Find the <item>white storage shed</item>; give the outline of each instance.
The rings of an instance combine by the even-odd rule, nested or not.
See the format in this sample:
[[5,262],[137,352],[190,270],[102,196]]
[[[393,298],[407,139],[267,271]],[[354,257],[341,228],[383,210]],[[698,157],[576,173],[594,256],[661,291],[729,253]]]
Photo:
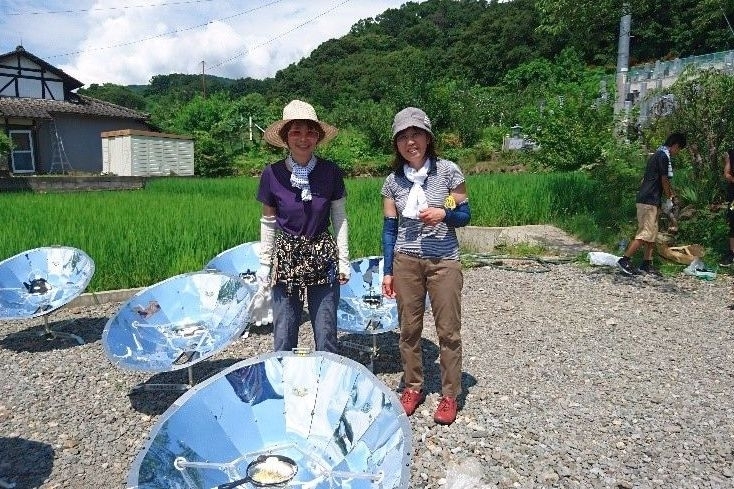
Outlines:
[[187,136],[130,129],[102,132],[103,173],[121,176],[190,176],[194,174],[194,140]]

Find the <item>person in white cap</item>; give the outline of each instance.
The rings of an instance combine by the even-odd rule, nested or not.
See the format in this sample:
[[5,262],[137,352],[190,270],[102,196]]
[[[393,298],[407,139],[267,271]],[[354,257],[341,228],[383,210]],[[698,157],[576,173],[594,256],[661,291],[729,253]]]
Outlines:
[[456,228],[467,225],[471,217],[464,175],[456,164],[437,156],[430,120],[423,110],[410,106],[395,115],[392,127],[394,153],[393,170],[384,182],[382,189],[384,218],[382,239],[384,262],[382,291],[385,296],[396,298],[400,325],[399,347],[404,373],[401,403],[409,417],[425,399],[421,341],[427,294],[430,300],[440,346],[441,396],[434,418],[435,423],[450,424],[455,421],[458,409],[457,398],[461,392],[462,354],[461,327],[461,293],[463,282]]
[[308,309],[313,330],[316,350],[336,353],[338,349],[336,323],[340,286],[348,281],[350,273],[348,250],[348,227],[345,208],[346,192],[342,170],[333,162],[315,156],[314,151],[319,144],[332,140],[338,132],[336,128],[318,120],[315,110],[309,103],[295,99],[285,106],[282,118],[269,126],[263,134],[266,141],[275,146],[288,149],[289,153],[286,158],[268,165],[261,175],[257,199],[262,203],[261,234],[259,258],[261,266],[255,275],[261,286],[272,286],[274,350],[289,351],[297,347],[304,301],[308,300]]

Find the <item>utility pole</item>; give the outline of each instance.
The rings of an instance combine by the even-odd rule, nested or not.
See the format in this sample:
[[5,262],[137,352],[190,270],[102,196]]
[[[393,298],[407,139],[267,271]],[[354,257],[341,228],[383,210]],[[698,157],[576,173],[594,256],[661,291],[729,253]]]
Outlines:
[[[624,110],[624,104],[627,94],[626,92],[627,88],[629,65],[629,52],[631,21],[631,14],[625,14],[620,21],[619,29],[618,52],[618,56],[616,74],[616,84],[617,96],[613,114],[617,115]],[[627,10],[627,4],[625,3],[625,10]]]
[[620,20],[618,46],[618,54],[616,74],[616,98],[614,106],[614,114],[616,128],[615,133],[618,137],[626,140],[629,121],[628,119],[629,115],[625,105],[628,89],[629,61],[629,53],[631,22],[631,14],[629,14],[629,5],[626,1],[623,5],[623,15]]
[[203,60],[201,61],[202,67],[202,92],[203,98],[206,98],[206,92],[205,73],[205,61]]

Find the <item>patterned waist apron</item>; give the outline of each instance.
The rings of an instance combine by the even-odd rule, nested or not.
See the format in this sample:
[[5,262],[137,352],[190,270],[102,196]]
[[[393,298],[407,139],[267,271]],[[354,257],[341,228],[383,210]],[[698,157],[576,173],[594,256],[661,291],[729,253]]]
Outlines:
[[276,235],[275,246],[275,261],[273,265],[274,272],[272,279],[274,283],[280,282],[285,283],[287,294],[290,295],[297,291],[301,300],[305,300],[305,288],[312,285],[320,285],[331,284],[336,280],[337,262],[338,252],[336,243],[332,235],[327,230],[315,237],[296,236],[281,232]]

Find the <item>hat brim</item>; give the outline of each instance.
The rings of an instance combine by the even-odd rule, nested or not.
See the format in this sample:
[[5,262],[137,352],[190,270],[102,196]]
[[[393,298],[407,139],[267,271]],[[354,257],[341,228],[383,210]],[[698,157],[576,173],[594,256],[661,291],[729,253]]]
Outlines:
[[414,127],[422,130],[434,137],[433,133],[431,130],[421,126],[417,124],[412,121],[408,121],[393,128],[393,140],[397,135],[397,134],[409,128]]
[[[273,123],[267,127],[263,134],[264,139],[273,146],[288,149],[286,142],[281,139],[279,133],[286,124],[295,120],[301,120],[299,119],[291,119],[287,120],[280,120]],[[324,144],[334,139],[338,132],[337,128],[321,121],[314,121],[310,119],[302,119],[308,121],[317,123],[320,126],[324,133],[324,137],[320,140],[318,144]]]

